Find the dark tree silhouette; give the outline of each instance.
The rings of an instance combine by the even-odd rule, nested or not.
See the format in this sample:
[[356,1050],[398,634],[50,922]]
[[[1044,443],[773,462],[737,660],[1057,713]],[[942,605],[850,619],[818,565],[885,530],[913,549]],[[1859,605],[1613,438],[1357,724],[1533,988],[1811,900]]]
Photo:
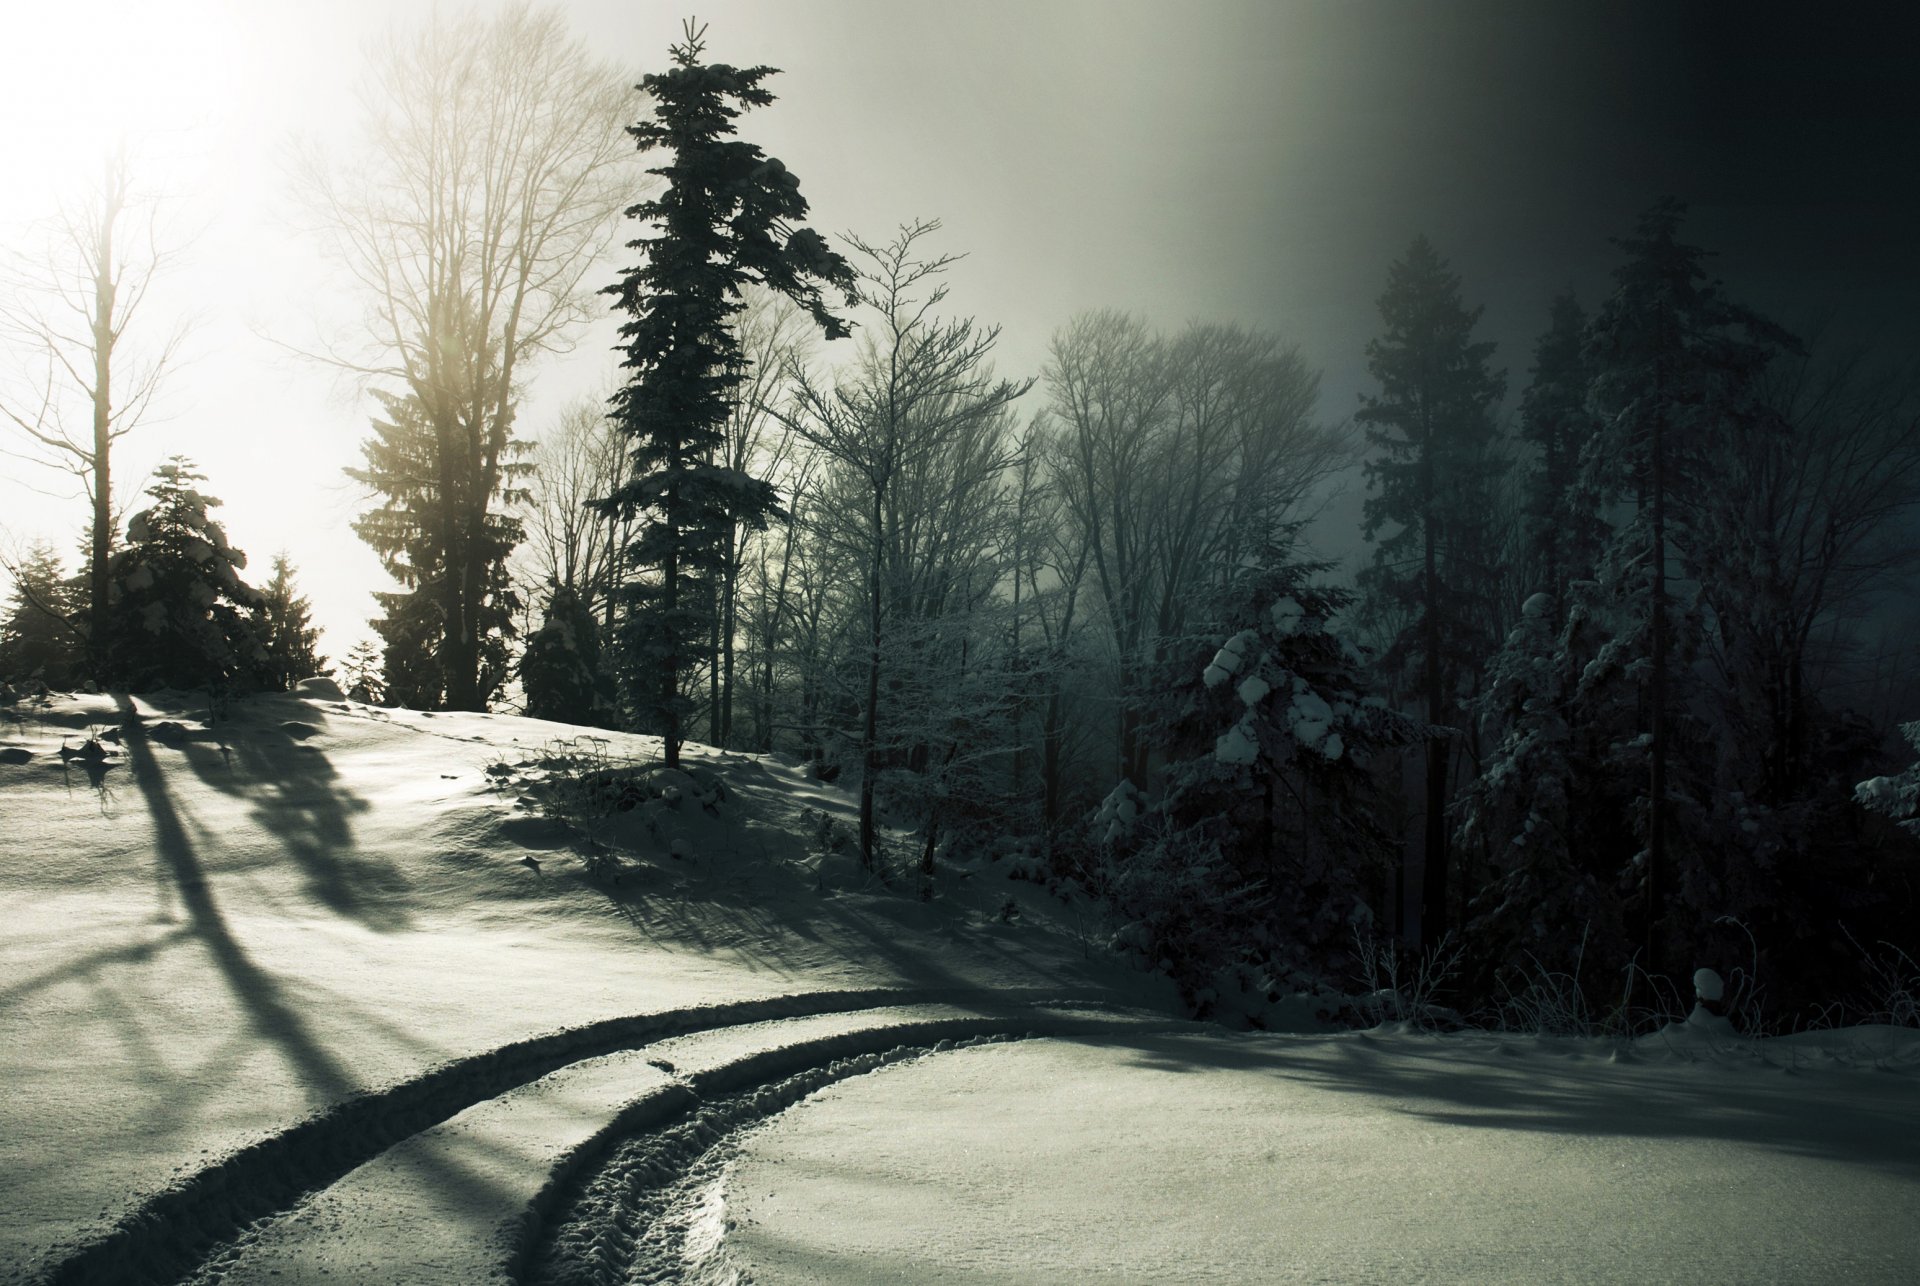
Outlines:
[[[1368,369],[1382,391],[1364,399],[1356,418],[1368,427],[1368,441],[1381,452],[1365,466],[1372,495],[1364,505],[1364,534],[1371,541],[1390,523],[1394,530],[1377,544],[1372,565],[1358,577],[1369,611],[1401,622],[1382,660],[1409,677],[1431,725],[1445,725],[1457,711],[1463,680],[1473,675],[1498,642],[1488,625],[1498,617],[1486,593],[1495,560],[1489,530],[1493,480],[1501,468],[1493,413],[1504,391],[1504,377],[1487,367],[1495,345],[1471,339],[1482,310],[1463,306],[1460,281],[1423,236],[1390,268],[1388,287],[1378,304],[1387,331],[1368,345]],[[1436,730],[1427,740],[1422,938],[1436,942],[1448,926],[1447,805],[1450,738]]]
[[138,692],[160,687],[205,688],[219,694],[254,687],[264,680],[268,657],[253,617],[264,597],[239,578],[247,557],[229,544],[223,529],[207,512],[222,502],[195,488],[206,479],[185,458],[176,456],[156,470],[156,479],[147,492],[153,503],[129,520],[126,545],[111,559],[108,570],[109,603],[105,679],[115,687]]
[[664,190],[626,211],[649,231],[628,244],[644,258],[608,291],[628,318],[621,328],[628,381],[612,398],[612,416],[630,445],[630,476],[599,504],[603,514],[643,518],[627,564],[658,576],[628,583],[631,616],[647,630],[627,648],[636,710],[644,724],[662,733],[666,763],[677,764],[688,704],[681,692],[682,672],[703,653],[708,631],[703,613],[730,554],[723,536],[742,525],[759,529],[780,510],[773,486],[729,465],[725,455],[727,425],[746,365],[733,321],[748,283],[761,284],[799,303],[830,338],[845,337],[849,327],[826,309],[820,285],[852,289],[852,269],[814,230],[796,224],[809,211],[794,175],[755,146],[732,137],[739,112],[774,101],[760,83],[777,69],[701,63],[703,29],[687,23],[685,43],[672,47],[673,68],[642,80],[655,115],[628,128],[642,153],[668,149],[673,159],[649,172],[664,180]]

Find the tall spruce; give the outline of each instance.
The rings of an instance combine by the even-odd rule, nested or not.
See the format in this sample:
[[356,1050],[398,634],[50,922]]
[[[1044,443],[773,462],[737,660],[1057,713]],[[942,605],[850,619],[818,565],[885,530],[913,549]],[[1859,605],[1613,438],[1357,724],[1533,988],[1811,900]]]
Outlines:
[[1644,859],[1640,865],[1649,971],[1665,963],[1660,945],[1671,857],[1667,843],[1672,802],[1668,779],[1672,751],[1673,619],[1669,572],[1687,576],[1701,569],[1700,501],[1717,487],[1727,445],[1745,433],[1769,431],[1757,397],[1758,378],[1776,353],[1798,349],[1797,340],[1755,312],[1730,301],[1702,265],[1707,252],[1676,239],[1686,206],[1665,197],[1640,217],[1633,235],[1613,241],[1628,257],[1615,273],[1616,288],[1589,330],[1585,356],[1593,371],[1591,406],[1601,421],[1583,460],[1582,485],[1599,500],[1633,499],[1633,515],[1616,530],[1601,572],[1620,598],[1642,600],[1646,625],[1647,793]]
[[1382,664],[1401,679],[1396,687],[1419,694],[1430,726],[1426,755],[1422,937],[1435,942],[1448,929],[1449,875],[1446,812],[1451,749],[1444,727],[1459,709],[1464,691],[1498,640],[1491,627],[1500,618],[1490,590],[1497,558],[1491,524],[1494,481],[1503,467],[1494,415],[1506,382],[1487,366],[1495,345],[1471,337],[1482,310],[1464,307],[1460,281],[1424,237],[1417,237],[1404,258],[1390,266],[1387,289],[1378,302],[1386,331],[1367,346],[1368,371],[1381,388],[1377,396],[1364,396],[1357,417],[1378,454],[1364,466],[1371,493],[1364,506],[1364,536],[1377,543],[1372,564],[1357,578],[1370,616],[1394,623]]
[[385,680],[389,697],[415,709],[486,707],[508,676],[507,644],[519,606],[507,569],[507,559],[521,539],[522,523],[506,507],[526,501],[524,446],[508,436],[490,481],[473,482],[474,475],[447,465],[448,445],[428,408],[416,394],[398,395],[375,389],[374,394],[386,413],[372,422],[373,435],[361,443],[366,468],[344,470],[383,500],[351,524],[403,589],[373,593],[385,614],[371,623],[385,642]]
[[1587,402],[1591,374],[1584,354],[1586,314],[1570,291],[1552,300],[1549,326],[1536,343],[1530,383],[1521,400],[1520,437],[1536,450],[1524,488],[1524,540],[1531,591],[1549,594],[1552,620],[1564,616],[1568,581],[1589,577],[1608,530],[1590,502],[1575,489],[1583,450],[1597,427]]
[[740,527],[761,528],[780,511],[775,488],[726,462],[726,424],[744,377],[745,360],[733,321],[749,283],[762,284],[804,307],[828,338],[845,337],[850,328],[826,309],[820,286],[853,287],[852,269],[815,231],[798,223],[809,211],[795,176],[754,145],[735,139],[734,120],[743,111],[775,100],[760,84],[777,69],[701,63],[704,29],[689,22],[668,71],[642,78],[654,115],[627,128],[642,153],[666,149],[672,160],[648,171],[665,181],[662,191],[625,212],[648,230],[629,244],[643,260],[607,291],[628,319],[620,329],[628,381],[611,399],[611,415],[630,445],[630,475],[598,508],[623,518],[643,517],[627,565],[659,576],[627,584],[630,618],[645,629],[630,635],[628,653],[636,715],[663,737],[665,762],[676,765],[690,703],[682,696],[682,675],[704,652],[712,587],[730,554],[722,538]]

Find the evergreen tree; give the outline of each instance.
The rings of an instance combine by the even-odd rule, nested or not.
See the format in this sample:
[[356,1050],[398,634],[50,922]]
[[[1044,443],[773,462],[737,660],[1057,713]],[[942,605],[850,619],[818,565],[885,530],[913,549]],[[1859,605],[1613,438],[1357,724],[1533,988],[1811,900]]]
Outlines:
[[13,572],[15,584],[0,622],[0,679],[11,681],[37,680],[57,689],[67,688],[76,680],[85,660],[83,621],[86,597],[83,582],[64,575],[56,549],[44,542],[36,542]]
[[371,641],[362,639],[349,651],[344,667],[346,694],[350,699],[373,704],[384,700],[384,692],[380,677],[381,669],[380,657]]
[[373,421],[373,436],[362,444],[366,467],[345,472],[384,498],[384,503],[355,520],[352,527],[406,592],[375,592],[386,615],[372,624],[386,643],[386,679],[390,696],[413,709],[485,708],[508,676],[508,646],[519,605],[506,564],[522,534],[520,520],[501,508],[527,499],[517,484],[529,470],[519,442],[506,440],[498,468],[474,471],[446,470],[441,458],[453,448],[418,396],[374,392],[387,414]]
[[1145,924],[1152,947],[1173,962],[1176,977],[1190,992],[1204,986],[1234,951],[1335,967],[1356,926],[1368,924],[1393,887],[1388,864],[1396,844],[1380,818],[1381,791],[1371,769],[1377,753],[1418,740],[1422,728],[1369,693],[1363,655],[1327,627],[1327,620],[1351,605],[1351,594],[1316,581],[1328,565],[1298,561],[1285,549],[1268,547],[1232,574],[1212,605],[1219,632],[1173,646],[1160,683],[1167,696],[1158,731],[1169,758],[1164,795],[1142,809],[1140,793],[1123,779],[1096,818],[1115,854],[1110,893],[1124,914]]
[[1587,579],[1569,585],[1564,616],[1546,590],[1530,596],[1501,651],[1492,660],[1474,713],[1498,738],[1457,804],[1459,847],[1486,855],[1487,878],[1471,900],[1467,936],[1473,989],[1484,992],[1494,978],[1519,989],[1545,969],[1609,987],[1630,954],[1618,883],[1621,854],[1633,849],[1632,808],[1638,781],[1631,762],[1638,725],[1637,693],[1628,671],[1632,639],[1617,636],[1615,621]]
[[261,684],[269,660],[253,618],[264,597],[239,577],[247,558],[229,544],[223,529],[207,512],[222,503],[193,486],[206,480],[185,458],[176,456],[156,470],[156,480],[146,492],[154,504],[134,515],[127,528],[127,544],[110,559],[108,574],[110,610],[106,654],[108,683],[136,692],[156,688],[206,688],[220,694]]
[[377,592],[373,595],[387,614],[368,623],[382,641],[380,686],[383,702],[418,710],[437,710],[444,707],[445,673],[436,656],[436,646],[444,637],[440,604],[429,594]]
[[586,726],[604,726],[613,710],[603,691],[597,626],[591,608],[572,587],[556,586],[546,604],[542,626],[529,639],[519,666],[528,717]]
[[701,63],[703,31],[688,22],[685,43],[671,48],[675,66],[642,81],[655,115],[628,128],[642,153],[667,148],[673,159],[649,172],[665,180],[660,194],[628,209],[627,216],[644,221],[650,232],[629,243],[644,259],[608,291],[628,318],[621,327],[628,381],[612,398],[612,417],[631,445],[631,476],[599,505],[603,513],[644,517],[628,565],[657,571],[658,579],[629,583],[628,596],[648,624],[649,634],[629,640],[636,708],[642,720],[660,728],[667,764],[677,763],[688,704],[681,694],[682,672],[701,656],[708,630],[702,614],[728,556],[721,535],[742,525],[759,530],[779,509],[773,486],[725,463],[726,423],[746,367],[733,322],[748,283],[762,284],[802,305],[830,339],[845,336],[848,327],[828,312],[819,292],[822,283],[851,288],[852,269],[816,232],[797,223],[808,213],[795,176],[755,146],[731,137],[740,111],[774,101],[760,83],[776,69]]
[[1535,578],[1532,588],[1549,595],[1554,621],[1564,619],[1568,581],[1590,576],[1607,531],[1604,522],[1575,486],[1583,450],[1597,427],[1587,404],[1590,376],[1584,352],[1586,316],[1570,291],[1552,300],[1549,327],[1536,344],[1530,382],[1521,402],[1520,436],[1538,450],[1525,484],[1525,544],[1529,574]]
[[260,609],[257,625],[263,638],[268,658],[265,681],[271,688],[289,690],[302,678],[329,673],[324,658],[317,653],[319,630],[311,624],[311,614],[309,601],[295,591],[293,567],[287,554],[283,552],[275,556],[271,579],[262,592],[264,601]]
[[[1615,532],[1600,566],[1599,587],[1645,624],[1646,774],[1644,850],[1636,857],[1650,969],[1665,962],[1661,928],[1671,874],[1668,837],[1677,794],[1669,778],[1679,741],[1707,741],[1712,734],[1698,726],[1679,727],[1673,716],[1688,716],[1674,689],[1689,660],[1687,642],[1701,631],[1697,592],[1675,602],[1669,578],[1675,574],[1699,584],[1712,536],[1703,528],[1704,502],[1721,484],[1726,452],[1748,434],[1772,431],[1757,399],[1758,378],[1776,352],[1798,348],[1791,336],[1753,312],[1730,301],[1703,268],[1704,251],[1676,240],[1685,205],[1667,197],[1640,217],[1634,235],[1614,241],[1628,258],[1615,272],[1616,288],[1589,328],[1585,357],[1594,373],[1589,402],[1600,423],[1582,458],[1582,487],[1599,502],[1631,497],[1633,513]],[[1695,776],[1690,812],[1710,809],[1712,783]],[[1693,762],[1701,770],[1711,755]]]
[[1423,236],[1390,268],[1388,286],[1378,303],[1387,330],[1367,347],[1369,373],[1381,385],[1378,396],[1365,397],[1357,416],[1380,454],[1365,465],[1371,495],[1364,505],[1364,535],[1377,543],[1372,564],[1358,579],[1370,616],[1399,623],[1381,660],[1422,698],[1432,732],[1427,743],[1423,938],[1435,942],[1448,928],[1449,862],[1446,821],[1450,748],[1444,729],[1498,638],[1488,628],[1500,612],[1491,592],[1497,556],[1492,536],[1493,482],[1502,468],[1493,413],[1504,391],[1504,378],[1487,367],[1495,345],[1471,337],[1482,311],[1463,306],[1460,282]]

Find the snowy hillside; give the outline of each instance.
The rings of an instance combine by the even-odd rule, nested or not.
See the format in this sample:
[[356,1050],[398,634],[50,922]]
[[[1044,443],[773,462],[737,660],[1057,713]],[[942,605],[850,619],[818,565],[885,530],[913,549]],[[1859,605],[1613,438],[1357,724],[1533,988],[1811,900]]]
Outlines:
[[548,778],[579,772],[579,755],[645,761],[647,738],[581,742],[571,728],[511,717],[388,711],[319,695],[253,697],[213,724],[194,698],[75,697],[10,707],[0,725],[0,914],[0,1281],[478,1281],[482,1280],[1059,1281],[1096,1273],[1122,1280],[1280,1281],[1430,1275],[1443,1280],[1903,1280],[1920,1255],[1920,1051],[1910,1030],[1857,1030],[1808,1042],[1754,1042],[1678,1029],[1622,1051],[1596,1042],[1398,1033],[1231,1034],[1175,1020],[1168,989],[1104,952],[1093,915],[991,865],[946,873],[932,903],[862,882],[853,858],[831,852],[852,802],[786,762],[690,747],[684,776],[652,775],[636,806],[594,826],[620,870],[592,878],[567,829],[533,805]]

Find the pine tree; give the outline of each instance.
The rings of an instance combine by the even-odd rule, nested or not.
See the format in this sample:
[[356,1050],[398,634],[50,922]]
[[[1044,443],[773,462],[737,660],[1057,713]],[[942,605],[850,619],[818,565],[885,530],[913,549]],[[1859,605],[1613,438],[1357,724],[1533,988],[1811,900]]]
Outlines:
[[319,630],[311,624],[311,613],[309,601],[297,593],[294,583],[294,570],[287,554],[283,552],[275,556],[271,580],[262,591],[264,601],[259,611],[257,626],[263,638],[268,658],[264,681],[273,689],[288,690],[302,678],[329,673],[324,658],[317,653]]
[[1495,345],[1471,337],[1482,311],[1463,306],[1460,281],[1423,236],[1390,269],[1387,289],[1378,302],[1386,332],[1368,345],[1368,369],[1382,391],[1364,399],[1356,418],[1368,427],[1368,441],[1381,452],[1365,466],[1371,495],[1364,505],[1364,535],[1371,541],[1390,523],[1394,532],[1377,543],[1372,565],[1358,577],[1370,616],[1400,622],[1381,660],[1420,694],[1431,726],[1426,759],[1425,880],[1422,903],[1422,936],[1431,943],[1446,932],[1449,910],[1446,807],[1451,744],[1441,728],[1458,712],[1463,694],[1498,640],[1488,629],[1499,613],[1491,594],[1496,558],[1490,527],[1493,482],[1503,467],[1493,415],[1504,392],[1504,378],[1487,367]]
[[1586,316],[1570,291],[1552,300],[1549,328],[1536,343],[1530,383],[1521,402],[1520,437],[1538,450],[1525,482],[1525,546],[1532,589],[1548,594],[1554,621],[1564,619],[1568,581],[1590,576],[1607,531],[1604,522],[1575,487],[1583,450],[1597,428],[1586,401],[1591,377],[1584,354]]
[[666,181],[660,193],[626,211],[650,230],[629,244],[644,260],[608,290],[627,319],[621,328],[628,382],[612,399],[612,417],[631,444],[631,476],[599,505],[603,513],[644,517],[628,566],[657,571],[658,579],[630,583],[626,592],[650,633],[630,640],[637,713],[663,733],[665,761],[677,764],[688,704],[681,694],[682,672],[700,657],[708,630],[702,614],[727,556],[720,537],[742,525],[760,530],[780,510],[773,486],[725,464],[725,426],[745,368],[733,322],[748,283],[762,284],[802,305],[830,339],[846,336],[847,326],[828,312],[819,292],[822,283],[851,288],[851,268],[816,232],[797,223],[808,213],[795,176],[759,148],[731,137],[740,111],[774,101],[760,83],[776,69],[701,63],[703,29],[687,23],[685,43],[672,47],[674,67],[643,79],[655,115],[628,128],[642,153],[667,148],[672,161],[648,171]]
[[127,528],[127,544],[108,562],[109,626],[106,653],[108,683],[137,692],[161,687],[208,688],[219,695],[261,684],[269,660],[253,619],[264,598],[239,577],[247,562],[244,553],[230,545],[222,527],[207,514],[222,502],[194,488],[206,479],[185,458],[176,456],[156,470],[156,480],[146,492],[154,504],[134,515]]
[[[1669,779],[1679,742],[1708,738],[1703,728],[1677,726],[1676,679],[1685,676],[1690,646],[1702,630],[1696,594],[1677,603],[1669,589],[1670,576],[1699,577],[1711,538],[1699,521],[1705,500],[1717,487],[1727,448],[1747,433],[1769,432],[1755,397],[1758,377],[1776,352],[1797,349],[1797,341],[1752,311],[1731,302],[1704,270],[1705,251],[1676,240],[1685,205],[1667,197],[1641,216],[1633,235],[1614,242],[1628,257],[1615,273],[1616,289],[1589,328],[1585,357],[1594,374],[1589,403],[1601,422],[1582,459],[1582,487],[1599,502],[1631,497],[1633,515],[1616,530],[1600,565],[1600,590],[1622,604],[1632,604],[1645,632],[1646,749],[1645,846],[1638,859],[1649,969],[1664,963],[1661,925],[1671,876],[1668,837],[1676,799]],[[1695,807],[1706,807],[1708,783],[1696,780]]]
[[591,608],[573,588],[561,586],[554,589],[545,608],[543,624],[529,639],[519,666],[528,717],[586,726],[604,726],[613,710],[603,691],[597,626]]
[[1285,548],[1269,546],[1246,559],[1208,604],[1218,631],[1173,645],[1158,684],[1167,695],[1157,733],[1168,758],[1165,793],[1148,805],[1124,778],[1096,818],[1118,859],[1109,877],[1122,913],[1145,924],[1154,948],[1166,954],[1189,991],[1204,986],[1232,949],[1309,958],[1324,968],[1334,964],[1355,926],[1370,922],[1392,887],[1388,864],[1396,845],[1380,817],[1381,791],[1371,769],[1375,755],[1418,739],[1423,729],[1369,693],[1364,656],[1326,624],[1353,602],[1349,592],[1318,581],[1329,565],[1299,561]]
[[350,699],[372,704],[384,700],[384,691],[380,676],[381,669],[379,656],[371,641],[362,638],[349,652],[344,667],[346,694]]
[[37,541],[13,570],[15,585],[0,623],[0,679],[15,682],[35,680],[62,690],[74,683],[85,661],[84,635],[85,583],[65,575],[54,546]]
[[354,521],[353,529],[406,591],[374,593],[385,614],[372,625],[387,643],[386,678],[390,696],[414,709],[486,708],[508,675],[508,648],[519,603],[507,571],[507,559],[522,537],[521,521],[501,507],[525,500],[525,491],[516,485],[528,474],[522,445],[510,438],[502,445],[499,467],[471,475],[495,478],[488,494],[469,494],[459,480],[469,474],[441,467],[442,456],[452,448],[420,399],[374,390],[386,413],[372,422],[373,436],[361,445],[366,467],[345,472],[384,498],[384,503]]

